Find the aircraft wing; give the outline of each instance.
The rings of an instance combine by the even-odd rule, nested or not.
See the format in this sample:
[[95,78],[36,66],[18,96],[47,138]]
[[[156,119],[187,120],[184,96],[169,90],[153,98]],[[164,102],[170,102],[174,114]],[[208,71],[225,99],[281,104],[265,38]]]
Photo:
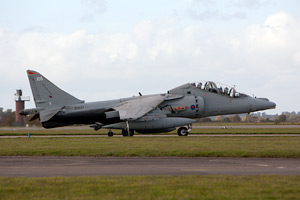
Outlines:
[[161,103],[165,100],[166,97],[161,95],[153,95],[149,96],[142,96],[133,99],[127,100],[121,104],[113,108],[118,111],[119,111],[119,115],[121,120],[129,120],[131,121],[140,118],[154,109]]

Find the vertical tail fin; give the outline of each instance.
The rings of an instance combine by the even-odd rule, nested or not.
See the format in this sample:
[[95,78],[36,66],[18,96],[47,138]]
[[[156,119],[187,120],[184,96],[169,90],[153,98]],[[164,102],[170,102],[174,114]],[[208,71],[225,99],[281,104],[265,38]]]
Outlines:
[[62,90],[55,85],[39,73],[35,71],[29,70],[27,70],[27,72],[31,88],[36,106],[37,107],[48,107],[54,105],[58,105],[62,106],[66,105],[71,104],[83,103],[84,101],[78,99]]

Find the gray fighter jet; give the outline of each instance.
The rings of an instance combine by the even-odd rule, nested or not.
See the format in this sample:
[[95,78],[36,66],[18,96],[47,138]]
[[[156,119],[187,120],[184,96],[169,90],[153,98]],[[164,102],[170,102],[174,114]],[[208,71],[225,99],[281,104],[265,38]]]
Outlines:
[[174,131],[178,126],[178,136],[187,136],[192,127],[195,118],[199,118],[211,116],[222,115],[245,113],[268,109],[275,108],[276,104],[265,98],[254,98],[242,93],[236,91],[234,87],[224,86],[211,81],[185,84],[170,90],[166,93],[150,95],[139,95],[139,96],[106,101],[102,101],[86,103],[63,91],[39,73],[31,70],[27,70],[28,76],[36,107],[32,109],[25,109],[19,112],[23,115],[33,114],[32,120],[39,119],[44,128],[52,128],[77,124],[88,124],[96,130],[103,128],[109,129],[108,136],[113,136],[112,129],[122,129],[122,136],[133,136],[135,131],[141,133],[153,133]]

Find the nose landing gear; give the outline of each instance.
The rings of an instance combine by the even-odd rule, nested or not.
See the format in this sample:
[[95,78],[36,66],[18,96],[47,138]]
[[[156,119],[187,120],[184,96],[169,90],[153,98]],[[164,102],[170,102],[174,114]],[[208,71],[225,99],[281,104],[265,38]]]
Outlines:
[[180,127],[177,132],[178,134],[178,136],[188,136],[189,133],[192,129],[192,124],[189,124],[188,127]]

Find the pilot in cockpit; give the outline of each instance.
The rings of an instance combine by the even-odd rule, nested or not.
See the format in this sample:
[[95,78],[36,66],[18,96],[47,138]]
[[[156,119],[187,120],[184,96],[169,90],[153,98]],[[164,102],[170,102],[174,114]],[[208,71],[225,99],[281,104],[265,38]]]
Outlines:
[[224,94],[228,95],[228,87],[225,87],[224,90]]
[[197,87],[200,89],[202,89],[202,83],[200,83],[202,82],[198,83]]
[[219,88],[219,93],[222,94],[223,94],[223,89],[221,85]]

